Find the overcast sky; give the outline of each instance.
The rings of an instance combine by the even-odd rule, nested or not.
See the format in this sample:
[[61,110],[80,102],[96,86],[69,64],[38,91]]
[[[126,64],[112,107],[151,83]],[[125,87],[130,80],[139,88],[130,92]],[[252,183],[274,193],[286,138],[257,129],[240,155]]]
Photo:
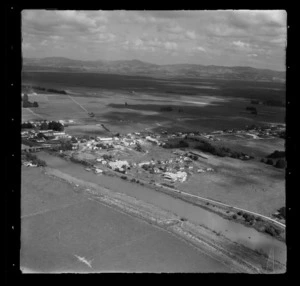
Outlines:
[[24,57],[48,57],[59,56],[84,60],[128,60],[135,59],[158,64],[166,64],[187,63],[209,65],[240,66],[248,66],[278,70],[285,70],[286,24],[287,13],[283,10],[257,11],[236,10],[216,11],[69,11],[23,10],[22,15],[22,49]]

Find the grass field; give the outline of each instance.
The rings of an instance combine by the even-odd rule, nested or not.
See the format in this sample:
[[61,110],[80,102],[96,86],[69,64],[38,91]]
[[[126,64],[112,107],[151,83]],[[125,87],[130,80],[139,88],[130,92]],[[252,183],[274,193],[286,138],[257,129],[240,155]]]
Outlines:
[[[155,130],[165,129],[171,131],[177,131],[177,130],[209,132],[217,129],[234,128],[241,128],[248,124],[257,124],[269,122],[283,122],[285,114],[284,108],[280,107],[259,106],[257,116],[245,112],[245,107],[249,105],[247,99],[240,99],[202,94],[197,97],[187,96],[186,95],[173,97],[168,94],[162,95],[142,93],[135,93],[133,96],[123,92],[107,92],[105,91],[93,96],[82,96],[78,95],[70,97],[66,95],[53,95],[49,96],[41,95],[41,101],[38,96],[34,96],[34,100],[38,101],[40,107],[31,109],[38,115],[34,115],[29,110],[22,109],[22,120],[41,118],[53,120],[66,119],[72,119],[81,124],[96,124],[104,123],[111,127],[112,131],[124,133],[135,131],[139,131],[149,127]],[[160,111],[162,107],[172,106],[173,111],[169,112]],[[90,118],[86,111],[95,113],[95,118]],[[183,112],[178,112],[179,107]]]
[[[88,199],[89,198],[80,193],[76,193],[70,184],[45,175],[40,168],[24,168],[22,170],[22,188],[21,205],[22,209],[20,265],[24,272],[48,273],[53,272],[122,272],[233,272],[229,267],[197,250],[187,243],[165,231],[147,223],[137,218],[117,211],[112,208]],[[90,267],[77,258],[84,257],[87,261],[91,261]]]
[[[145,130],[192,131],[208,132],[228,128],[242,128],[246,125],[270,123],[283,123],[285,116],[285,108],[262,105],[255,105],[258,111],[258,115],[252,115],[246,111],[251,99],[267,100],[272,99],[285,100],[285,88],[283,84],[273,83],[212,80],[190,79],[173,80],[105,75],[46,73],[27,73],[24,77],[24,83],[67,90],[72,93],[72,98],[68,95],[53,95],[53,94],[29,96],[29,100],[36,100],[40,107],[31,109],[34,113],[26,109],[22,109],[22,120],[37,119],[44,118],[49,120],[73,119],[76,124],[65,128],[71,135],[106,135],[105,131],[98,124],[103,124],[112,132],[127,133]],[[195,176],[181,187],[186,191],[197,194],[268,215],[285,204],[285,198],[284,171],[262,163],[257,160],[246,162],[228,158],[213,157],[205,164],[216,169],[216,173]],[[284,150],[284,139],[260,140],[244,140],[236,138],[222,138],[228,147],[256,157],[263,157],[277,150]],[[161,107],[171,106],[174,110],[169,112],[161,111]],[[86,111],[95,113],[95,118],[90,118]],[[178,112],[179,107],[183,112]]]

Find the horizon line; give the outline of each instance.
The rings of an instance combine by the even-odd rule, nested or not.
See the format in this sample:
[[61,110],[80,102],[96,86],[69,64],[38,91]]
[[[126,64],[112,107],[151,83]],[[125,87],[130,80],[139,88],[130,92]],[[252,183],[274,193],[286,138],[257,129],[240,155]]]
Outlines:
[[60,58],[77,61],[90,62],[95,62],[100,61],[107,62],[126,61],[137,61],[142,62],[148,64],[160,66],[179,65],[187,65],[202,66],[206,67],[213,66],[217,67],[236,68],[240,67],[245,68],[250,68],[260,70],[266,70],[278,72],[286,72],[286,68],[285,70],[279,70],[267,68],[259,68],[251,66],[242,66],[244,65],[239,66],[219,65],[212,64],[208,65],[200,64],[183,63],[169,64],[158,64],[140,60],[135,58],[124,60],[125,59],[111,60],[102,60],[104,59],[90,60],[78,59],[70,58],[62,56],[58,56],[40,57],[28,57],[22,56],[22,60],[25,59],[38,59],[38,60],[50,58]]

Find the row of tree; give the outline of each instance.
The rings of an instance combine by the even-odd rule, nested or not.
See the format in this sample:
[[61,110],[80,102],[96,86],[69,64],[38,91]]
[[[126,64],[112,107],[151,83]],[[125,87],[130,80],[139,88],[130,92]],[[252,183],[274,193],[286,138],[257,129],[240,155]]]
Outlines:
[[41,125],[40,128],[40,130],[46,130],[63,131],[64,129],[64,125],[57,121],[51,121],[48,123],[44,121]]

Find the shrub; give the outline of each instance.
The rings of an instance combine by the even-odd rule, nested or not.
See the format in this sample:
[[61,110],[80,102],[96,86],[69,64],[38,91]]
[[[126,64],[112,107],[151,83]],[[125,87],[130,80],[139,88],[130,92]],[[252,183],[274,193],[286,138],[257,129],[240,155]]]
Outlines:
[[189,147],[189,144],[186,142],[182,140],[180,141],[179,142],[179,148],[182,148]]
[[127,180],[127,176],[121,176],[121,179],[126,180]]
[[232,217],[233,219],[237,219],[237,215],[235,213]]
[[281,158],[285,157],[285,151],[281,151],[275,150],[274,152],[267,156],[267,158],[278,159],[276,158]]
[[245,213],[243,214],[243,218],[244,218],[246,222],[251,222],[256,218],[252,215],[247,213]]
[[286,161],[284,159],[281,159],[277,160],[277,161],[275,165],[276,168],[284,169],[286,166]]
[[285,219],[286,217],[286,207],[283,207],[278,210],[278,211],[283,218]]
[[242,211],[238,211],[237,213],[240,217],[243,213]]
[[161,111],[173,111],[173,108],[169,106],[165,107],[161,107],[160,110]]
[[269,159],[267,159],[265,163],[269,165],[273,165],[273,160]]
[[36,163],[38,166],[45,167],[46,166],[46,162],[42,160],[38,159],[37,159]]
[[272,236],[276,236],[277,232],[276,232],[274,227],[269,225],[265,227],[265,232],[271,235]]

